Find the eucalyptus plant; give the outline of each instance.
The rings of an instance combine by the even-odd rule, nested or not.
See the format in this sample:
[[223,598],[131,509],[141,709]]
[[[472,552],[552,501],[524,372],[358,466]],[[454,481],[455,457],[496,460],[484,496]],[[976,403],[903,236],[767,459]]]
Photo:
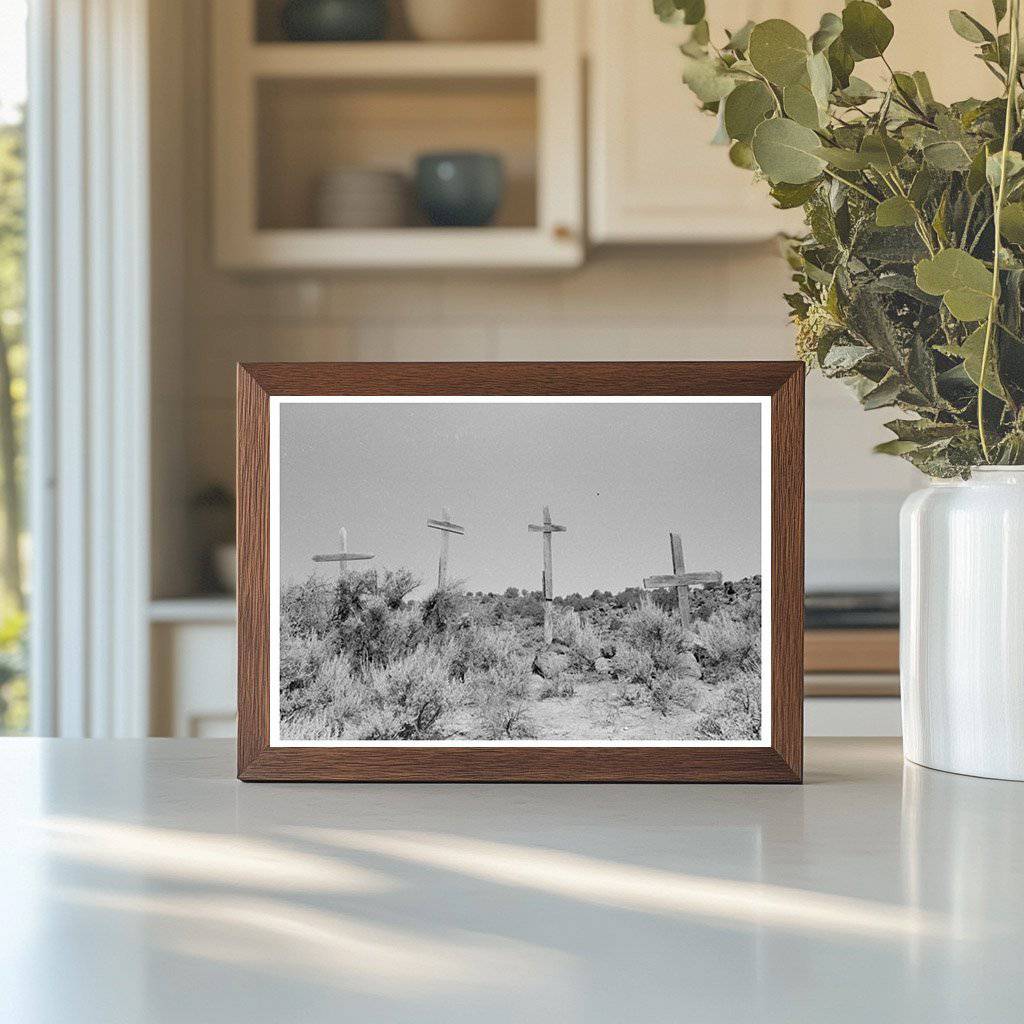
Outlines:
[[[784,242],[797,290],[786,296],[796,328],[798,353],[808,366],[850,385],[866,410],[892,406],[907,414],[886,424],[895,436],[876,450],[904,458],[933,477],[967,476],[976,465],[1024,463],[1024,138],[1020,109],[1019,0],[993,0],[989,25],[958,9],[949,12],[950,27],[969,44],[996,81],[997,97],[939,103],[924,72],[894,70],[886,57],[895,29],[886,12],[891,0],[851,0],[840,13],[825,13],[811,36],[783,19],[749,22],[714,43],[703,0],[653,0],[659,18],[692,26],[683,47],[683,79],[705,110],[719,119],[716,141],[728,144],[730,160],[768,182],[772,199],[779,208],[803,207],[808,232]],[[867,62],[875,62],[886,85],[876,88],[855,73]]]

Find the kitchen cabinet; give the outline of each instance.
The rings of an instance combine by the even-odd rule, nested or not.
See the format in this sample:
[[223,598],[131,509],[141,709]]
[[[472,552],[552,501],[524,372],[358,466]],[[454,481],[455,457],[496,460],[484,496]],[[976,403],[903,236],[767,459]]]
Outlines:
[[[682,84],[678,44],[688,37],[688,27],[661,24],[646,1],[590,0],[588,11],[588,194],[590,239],[596,243],[662,242],[695,243],[757,240],[802,227],[800,211],[777,211],[768,200],[766,184],[753,182],[750,173],[731,165],[724,147],[709,145],[716,129],[714,119],[699,111],[690,91]],[[998,84],[972,55],[972,46],[954,34],[943,8],[905,1],[886,10],[897,30],[888,56],[894,67],[928,71],[936,97],[945,101],[971,96],[989,97]],[[818,0],[738,0],[730,4],[708,4],[714,31],[739,27],[747,20],[788,19],[809,34],[829,7]],[[971,0],[961,6],[988,24],[993,19],[989,0]],[[877,69],[860,63],[857,74],[870,79],[886,72],[876,60]]]
[[[715,120],[699,111],[692,95],[682,82],[678,45],[687,38],[689,27],[661,24],[648,3],[614,0],[590,0],[588,23],[588,153],[590,238],[597,243],[630,242],[676,242],[699,243],[765,239],[800,223],[798,211],[782,215],[769,204],[766,184],[753,182],[750,173],[730,164],[725,148],[709,145],[716,129]],[[710,17],[735,28],[750,20],[783,17],[802,25],[817,24],[819,4],[801,0],[744,0],[711,8]]]
[[[232,269],[467,267],[561,267],[577,265],[583,259],[582,100],[579,0],[535,0],[534,38],[483,42],[423,42],[402,34],[372,42],[293,42],[282,38],[274,0],[219,0],[211,7],[214,254],[217,266]],[[507,183],[494,225],[468,228],[431,227],[411,202],[402,227],[326,227],[317,221],[314,198],[322,180],[337,169],[399,172],[411,179],[418,154],[454,150],[489,151],[501,156]]]

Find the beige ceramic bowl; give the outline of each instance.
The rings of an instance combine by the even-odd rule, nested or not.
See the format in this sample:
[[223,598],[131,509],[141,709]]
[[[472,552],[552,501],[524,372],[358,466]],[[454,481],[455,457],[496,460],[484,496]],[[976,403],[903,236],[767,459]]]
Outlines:
[[416,38],[426,41],[478,41],[527,40],[535,37],[535,6],[532,0],[404,0],[405,15]]

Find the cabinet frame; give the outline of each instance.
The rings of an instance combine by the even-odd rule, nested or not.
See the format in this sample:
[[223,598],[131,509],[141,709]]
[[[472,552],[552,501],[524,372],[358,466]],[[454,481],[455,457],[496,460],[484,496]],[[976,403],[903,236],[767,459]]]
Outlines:
[[[256,42],[253,0],[220,0],[212,6],[212,114],[214,257],[217,266],[230,269],[289,269],[359,267],[571,267],[583,260],[582,89],[579,0],[537,0],[538,40],[527,43],[430,43],[412,42],[320,43]],[[503,77],[527,77],[535,83],[537,108],[537,224],[529,227],[454,229],[415,227],[383,230],[261,229],[258,224],[258,82],[270,78],[392,80],[397,77],[443,79]]]

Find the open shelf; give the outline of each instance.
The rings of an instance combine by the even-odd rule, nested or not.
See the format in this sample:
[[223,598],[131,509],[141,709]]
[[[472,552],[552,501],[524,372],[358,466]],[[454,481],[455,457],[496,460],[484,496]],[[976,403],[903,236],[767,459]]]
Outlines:
[[[538,0],[506,0],[503,22],[497,25],[491,19],[489,26],[493,33],[508,41],[534,42],[538,36]],[[286,0],[251,0],[253,17],[248,22],[251,27],[251,39],[258,45],[268,45],[285,41],[281,15]],[[388,0],[388,21],[385,37],[386,41],[419,42],[415,34],[415,19],[410,19],[406,10],[406,0]],[[314,43],[297,43],[301,46],[314,46]],[[356,46],[373,45],[366,43],[355,43]],[[422,2],[436,2],[436,0],[418,0]],[[488,45],[470,43],[465,45]]]
[[[259,82],[256,108],[259,152],[257,168],[258,209],[257,226],[260,231],[305,230],[346,234],[317,224],[313,201],[322,177],[338,167],[361,166],[398,172],[405,177],[409,198],[405,229],[430,230],[412,197],[415,162],[419,155],[430,151],[475,150],[498,153],[503,162],[506,182],[503,197],[492,226],[462,231],[465,237],[498,229],[537,227],[536,95],[533,79],[420,80],[404,79],[276,79]],[[353,231],[353,244],[375,246],[378,231]],[[442,229],[449,242],[456,238],[452,229]]]
[[[278,0],[219,0],[213,8],[214,241],[217,264],[228,269],[272,269],[370,267],[567,267],[583,261],[581,56],[577,28],[578,0],[538,0],[532,5],[533,38],[500,42],[442,43],[412,41],[398,22],[397,37],[380,42],[326,43],[281,42]],[[492,224],[468,229],[433,228],[411,203],[407,226],[372,229],[319,226],[314,200],[323,177],[342,168],[359,167],[403,173],[411,188],[416,158],[423,153],[456,150],[499,154],[504,167],[506,189]]]

